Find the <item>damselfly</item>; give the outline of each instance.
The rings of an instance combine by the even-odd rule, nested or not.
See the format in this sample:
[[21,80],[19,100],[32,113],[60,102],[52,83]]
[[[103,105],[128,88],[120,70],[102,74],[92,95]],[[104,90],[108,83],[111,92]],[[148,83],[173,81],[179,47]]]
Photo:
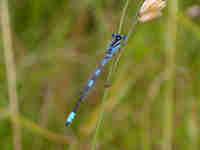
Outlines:
[[88,93],[93,86],[97,78],[100,74],[101,73],[103,68],[108,61],[112,58],[115,53],[117,53],[121,46],[122,42],[126,40],[126,36],[119,34],[112,34],[112,37],[113,39],[109,45],[105,54],[104,57],[101,62],[96,69],[92,75],[91,78],[89,78],[88,82],[83,88],[81,95],[78,100],[78,101],[74,107],[72,111],[67,118],[65,124],[66,126],[70,124],[75,117],[79,107],[80,107],[80,104],[84,101],[88,94]]

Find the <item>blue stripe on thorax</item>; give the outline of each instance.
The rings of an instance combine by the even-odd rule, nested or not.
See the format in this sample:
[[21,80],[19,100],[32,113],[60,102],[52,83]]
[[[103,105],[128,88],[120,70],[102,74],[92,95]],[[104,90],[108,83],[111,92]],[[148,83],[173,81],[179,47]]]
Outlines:
[[121,44],[117,45],[116,46],[112,48],[112,53],[115,53],[117,49],[121,48],[120,47],[120,45]]

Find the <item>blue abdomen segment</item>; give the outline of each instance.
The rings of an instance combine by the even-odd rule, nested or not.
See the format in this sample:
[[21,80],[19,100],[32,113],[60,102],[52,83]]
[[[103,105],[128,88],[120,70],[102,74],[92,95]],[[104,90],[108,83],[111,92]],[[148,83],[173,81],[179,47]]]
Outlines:
[[97,69],[95,73],[96,77],[97,76],[101,73],[101,69]]
[[75,118],[76,114],[75,112],[71,112],[68,117],[65,123],[65,124],[67,127],[70,123],[71,125],[72,120]]
[[102,67],[103,66],[107,63],[107,59],[103,59],[101,63]]
[[90,80],[88,84],[88,87],[90,87],[94,84],[94,80]]

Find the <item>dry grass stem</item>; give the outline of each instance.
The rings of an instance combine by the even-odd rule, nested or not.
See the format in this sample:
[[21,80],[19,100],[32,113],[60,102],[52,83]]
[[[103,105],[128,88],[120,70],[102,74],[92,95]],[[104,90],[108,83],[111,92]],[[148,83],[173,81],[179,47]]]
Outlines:
[[8,93],[10,101],[10,107],[12,118],[13,135],[14,149],[17,150],[21,150],[21,141],[20,128],[19,124],[18,119],[17,119],[19,115],[18,108],[18,100],[16,86],[16,73],[14,59],[12,47],[12,42],[10,25],[9,21],[8,2],[7,0],[2,0],[1,3],[1,23],[3,40],[4,50],[4,54],[6,67],[8,84]]

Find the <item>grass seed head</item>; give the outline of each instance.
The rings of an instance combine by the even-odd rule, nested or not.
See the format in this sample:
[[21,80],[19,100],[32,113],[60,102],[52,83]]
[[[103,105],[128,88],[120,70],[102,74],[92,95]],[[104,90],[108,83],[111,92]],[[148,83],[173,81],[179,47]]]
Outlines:
[[141,8],[140,7],[139,16],[139,21],[142,23],[150,21],[155,19],[161,16],[162,14],[161,10],[166,6],[166,2],[162,0],[145,0]]

